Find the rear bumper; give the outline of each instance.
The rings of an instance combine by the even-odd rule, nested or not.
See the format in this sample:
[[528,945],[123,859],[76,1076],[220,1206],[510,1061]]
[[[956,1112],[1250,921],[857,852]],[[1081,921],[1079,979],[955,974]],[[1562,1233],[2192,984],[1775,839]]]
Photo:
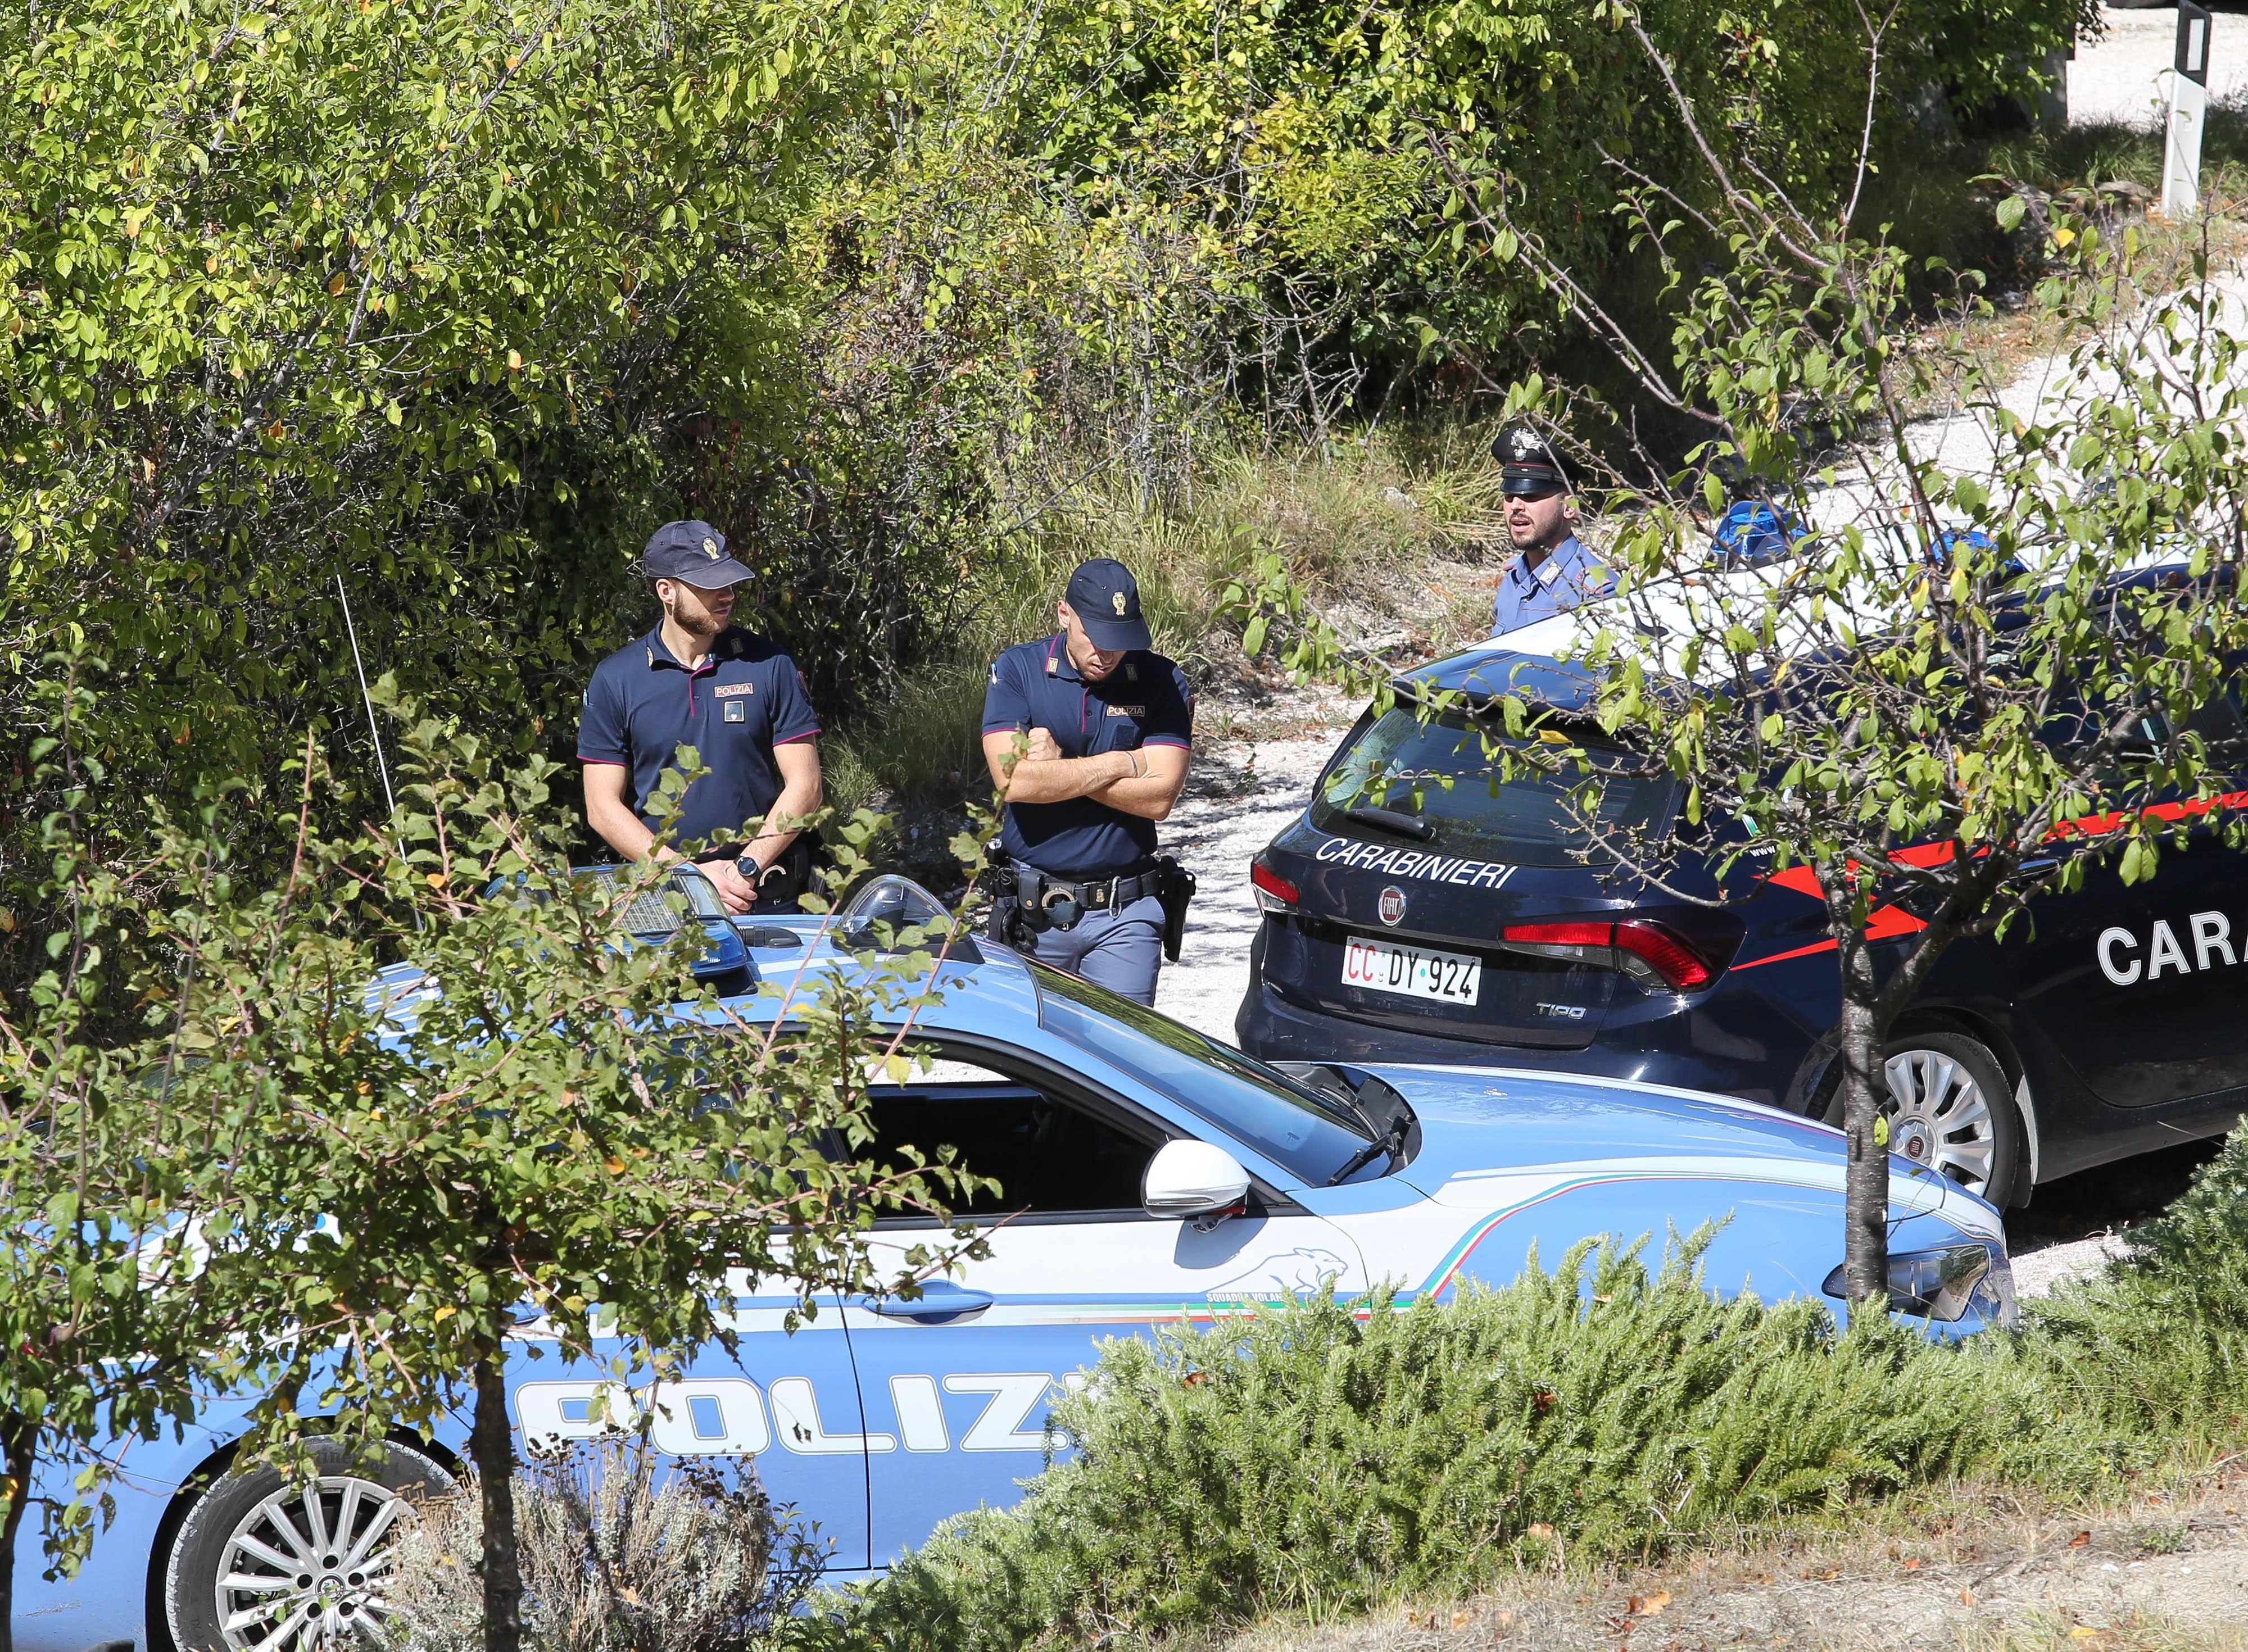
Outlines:
[[[1311,1011],[1281,999],[1254,973],[1235,1022],[1239,1048],[1258,1059],[1436,1064],[1516,1069],[1614,1079],[1711,1092],[1778,1107],[1788,1107],[1795,1064],[1784,1059],[1730,1059],[1690,1046],[1696,1041],[1693,1014],[1674,1015],[1607,1031],[1589,1047],[1559,1050],[1456,1039],[1414,1033]],[[1616,1034],[1634,1034],[1634,1043],[1625,1044]]]

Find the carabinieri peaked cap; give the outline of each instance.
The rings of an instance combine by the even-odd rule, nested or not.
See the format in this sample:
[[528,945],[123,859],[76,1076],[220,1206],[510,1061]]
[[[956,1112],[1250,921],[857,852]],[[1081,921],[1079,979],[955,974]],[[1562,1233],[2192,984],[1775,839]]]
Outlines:
[[1570,486],[1567,473],[1545,438],[1527,424],[1514,424],[1503,430],[1492,443],[1492,456],[1501,463],[1501,493],[1507,495],[1538,494],[1558,489],[1566,491]]

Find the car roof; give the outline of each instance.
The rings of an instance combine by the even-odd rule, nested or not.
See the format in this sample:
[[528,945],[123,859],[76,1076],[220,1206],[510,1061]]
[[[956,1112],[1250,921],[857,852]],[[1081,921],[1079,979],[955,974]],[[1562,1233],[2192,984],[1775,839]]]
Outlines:
[[[936,1032],[961,1031],[1024,1042],[1038,1032],[1038,996],[1030,968],[1011,949],[980,939],[938,963],[935,949],[929,949],[940,991],[937,1001],[903,1011],[895,1017]],[[801,1003],[829,976],[872,980],[875,973],[860,962],[863,955],[840,944],[833,920],[792,916],[761,920],[743,936],[758,984],[749,991],[721,997],[717,1020],[728,1013],[744,1020],[770,1022]],[[759,937],[783,929],[799,938],[795,944],[758,944]],[[901,972],[908,987],[929,978],[923,971]]]
[[1588,709],[1597,695],[1597,677],[1582,667],[1525,650],[1505,637],[1469,648],[1401,674],[1393,681],[1399,692],[1416,697],[1425,690],[1457,692],[1473,697],[1494,697],[1513,692],[1565,712]]
[[[834,917],[788,915],[741,920],[736,926],[751,969],[744,989],[721,994],[709,1008],[685,996],[699,984],[685,980],[675,1015],[721,1025],[730,1021],[768,1023],[806,1003],[826,980],[840,976],[873,983],[881,971],[881,950],[844,943],[845,922]],[[929,977],[928,969],[898,970],[891,977],[901,1005],[885,1022],[908,1020],[933,1032],[956,1031],[1028,1043],[1038,1032],[1038,995],[1028,964],[1010,949],[978,938],[957,944],[957,953],[936,961],[936,948],[925,949],[942,979],[936,1002],[908,1005]],[[368,1005],[390,1023],[392,1037],[409,1033],[422,1007],[437,994],[423,971],[411,963],[399,963],[379,970],[367,988]]]
[[[1589,716],[1597,708],[1599,675],[1574,660],[1557,657],[1583,649],[1602,627],[1630,623],[1629,615],[1613,599],[1588,603],[1395,675],[1391,683],[1399,694],[1416,699],[1429,690],[1456,692],[1475,702],[1514,694],[1564,718]],[[2189,566],[2170,551],[2148,553],[2115,574],[2108,587],[2111,591],[2179,584]],[[1658,678],[1672,675],[1681,632],[1664,641],[1658,632],[1641,637],[1654,650],[1652,667]],[[1732,572],[1732,578],[1779,593],[1792,563]],[[2021,619],[2002,614],[1998,628],[2012,629]]]

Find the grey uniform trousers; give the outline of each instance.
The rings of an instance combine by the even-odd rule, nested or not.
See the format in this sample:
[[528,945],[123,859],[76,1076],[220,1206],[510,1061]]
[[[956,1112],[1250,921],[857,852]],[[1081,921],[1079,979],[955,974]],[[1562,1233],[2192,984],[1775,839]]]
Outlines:
[[1039,961],[1070,971],[1152,1008],[1162,961],[1162,905],[1152,893],[1116,911],[1089,911],[1068,931],[1051,929],[1027,936],[1026,951]]

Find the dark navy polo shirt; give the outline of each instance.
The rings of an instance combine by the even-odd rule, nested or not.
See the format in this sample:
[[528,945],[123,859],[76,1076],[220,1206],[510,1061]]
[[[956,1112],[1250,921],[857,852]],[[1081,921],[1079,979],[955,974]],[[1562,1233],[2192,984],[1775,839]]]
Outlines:
[[[1086,682],[1069,660],[1065,636],[1008,648],[991,666],[983,721],[985,734],[1043,727],[1051,731],[1066,758],[1147,746],[1191,747],[1192,694],[1175,663],[1150,651],[1130,651],[1108,678]],[[1056,803],[1011,804],[1005,808],[1001,845],[1011,856],[1054,875],[1072,879],[1112,876],[1153,855],[1157,842],[1155,822],[1081,797]]]
[[580,762],[628,767],[634,808],[652,828],[657,824],[648,804],[681,744],[693,745],[708,773],[689,786],[675,830],[678,840],[734,840],[747,821],[767,814],[783,788],[772,748],[818,735],[819,727],[800,675],[789,656],[766,640],[736,627],[721,633],[702,665],[691,672],[674,656],[658,628],[612,654],[597,666],[588,687],[578,744]]

